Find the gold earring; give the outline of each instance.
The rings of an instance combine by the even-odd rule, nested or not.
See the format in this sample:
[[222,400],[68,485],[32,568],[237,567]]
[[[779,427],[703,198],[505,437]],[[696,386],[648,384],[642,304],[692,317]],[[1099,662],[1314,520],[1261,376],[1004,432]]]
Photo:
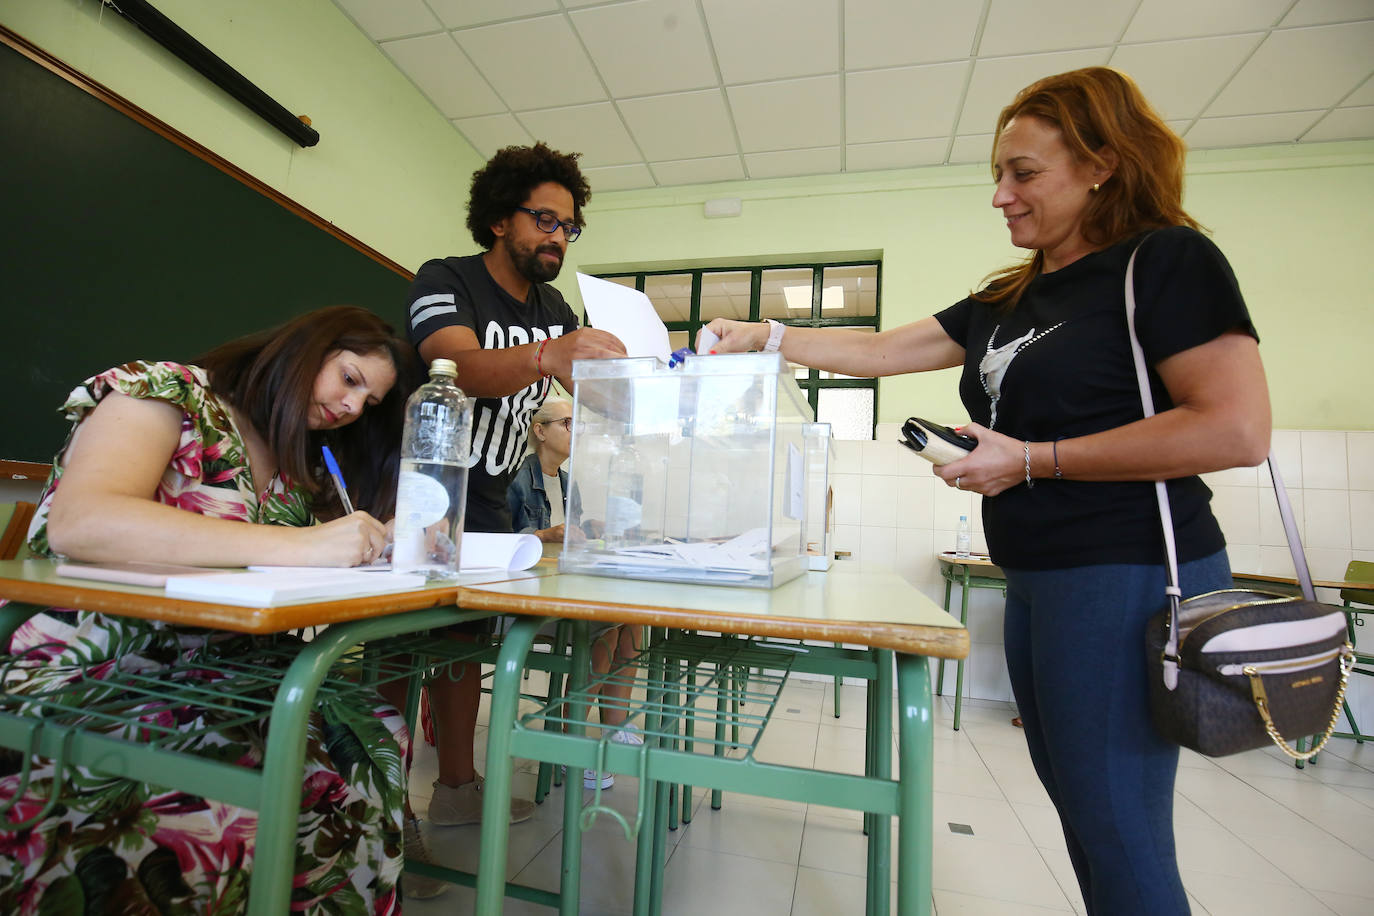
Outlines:
[[1091,191],[1093,192],[1097,192],[1100,188],[1100,184],[1096,183],[1092,186]]

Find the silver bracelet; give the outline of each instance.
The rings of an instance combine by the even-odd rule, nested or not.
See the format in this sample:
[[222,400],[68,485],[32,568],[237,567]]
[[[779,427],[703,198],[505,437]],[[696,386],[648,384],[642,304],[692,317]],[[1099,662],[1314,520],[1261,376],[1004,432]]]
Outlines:
[[1032,488],[1034,485],[1031,474],[1030,442],[1027,439],[1024,443],[1025,469],[1025,481],[1028,488]]

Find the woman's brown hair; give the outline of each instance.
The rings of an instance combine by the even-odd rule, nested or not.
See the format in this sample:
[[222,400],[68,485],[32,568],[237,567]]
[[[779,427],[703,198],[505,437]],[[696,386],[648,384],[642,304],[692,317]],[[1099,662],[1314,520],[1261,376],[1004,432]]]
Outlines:
[[[306,313],[281,326],[224,343],[194,361],[208,372],[212,391],[243,413],[274,454],[282,474],[293,483],[307,489],[317,510],[339,511],[337,496],[324,483],[320,446],[327,441],[338,458],[355,505],[384,520],[394,513],[395,487],[405,403],[411,391],[422,381],[423,372],[412,346],[396,337],[391,326],[368,310],[353,306],[333,306]],[[355,422],[331,431],[311,431],[307,423],[315,382],[327,356],[343,349],[362,355],[385,354],[396,369],[396,381],[378,405],[365,409]]]
[[[1113,170],[1111,178],[1090,196],[1080,227],[1085,241],[1099,248],[1108,247],[1146,230],[1181,225],[1197,229],[1200,225],[1182,209],[1182,190],[1186,148],[1182,140],[1170,130],[1128,75],[1107,67],[1090,67],[1044,78],[1024,88],[999,115],[994,137],[999,137],[1009,122],[1016,117],[1032,116],[1060,129],[1063,141],[1077,161]],[[1043,253],[1037,250],[1029,259],[989,275],[983,289],[973,294],[981,301],[1014,307],[1026,287],[1043,270]],[[996,145],[992,165],[996,168]]]

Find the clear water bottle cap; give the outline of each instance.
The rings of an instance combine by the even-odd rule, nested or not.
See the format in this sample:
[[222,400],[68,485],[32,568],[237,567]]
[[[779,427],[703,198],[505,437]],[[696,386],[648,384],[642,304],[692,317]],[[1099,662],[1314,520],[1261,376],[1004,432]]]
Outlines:
[[967,520],[967,516],[963,515],[960,515],[959,519],[961,522]]
[[456,363],[452,360],[443,358],[439,358],[432,361],[429,371],[431,376],[436,375],[441,375],[456,379],[457,373],[457,368]]

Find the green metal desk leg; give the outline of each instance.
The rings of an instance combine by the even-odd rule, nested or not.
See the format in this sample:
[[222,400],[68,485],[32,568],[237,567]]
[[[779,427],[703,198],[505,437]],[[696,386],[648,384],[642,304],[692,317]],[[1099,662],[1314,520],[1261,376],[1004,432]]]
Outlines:
[[[575,768],[570,768],[565,781],[563,833],[560,890],[560,916],[578,916],[580,902],[580,886],[583,834],[580,821],[583,803],[582,780]],[[590,639],[588,622],[583,620],[571,622],[572,653],[567,695],[572,695],[585,689],[589,681],[590,671]],[[577,737],[586,734],[585,720],[582,712],[567,704],[563,707],[568,721],[566,732]]]
[[[665,817],[663,806],[666,800],[666,785],[655,780],[646,792],[641,786],[641,796],[646,807],[636,842],[636,863],[633,912],[636,916],[649,916],[653,911],[655,875],[655,841],[661,829],[666,831],[666,825],[660,825],[660,819]],[[644,752],[648,753],[650,745],[662,745],[663,717],[661,713],[666,700],[666,692],[660,686],[646,691],[645,701],[644,734],[645,739]],[[662,653],[655,653],[645,671],[650,683],[664,684],[666,675],[666,660]],[[652,628],[652,638],[655,643],[668,638],[667,628]],[[650,780],[652,770],[646,767],[642,778]]]
[[899,791],[898,804],[899,816],[898,861],[898,916],[929,916],[931,911],[933,832],[933,716],[928,660],[922,656],[899,654],[897,659],[899,752],[898,757]]
[[522,671],[536,632],[544,622],[544,618],[518,617],[503,639],[492,681],[485,780],[475,912],[484,916],[501,916],[504,899],[511,787],[510,743],[512,726],[516,718]]
[[[841,690],[843,679],[842,675],[835,675],[833,680],[834,684],[833,717],[837,719],[841,717]],[[835,649],[843,649],[843,644],[838,642],[833,644]]]
[[[875,777],[884,780],[891,779],[893,742],[892,737],[892,702],[894,683],[894,653],[890,650],[877,650],[877,676],[873,684],[875,695],[874,749]],[[876,814],[871,819],[871,829],[868,839],[870,851],[870,867],[868,877],[874,916],[885,916],[889,911],[889,898],[891,874],[891,842],[890,817],[886,814]]]
[[[941,565],[941,574],[945,581],[945,590],[943,606],[944,610],[949,614],[950,608],[953,579],[952,568]],[[943,695],[943,682],[946,660],[942,657],[938,663],[935,684],[935,695]]]
[[[965,659],[958,659],[956,666],[956,688],[953,725],[953,729],[957,731],[960,727],[961,710],[963,690],[962,688],[965,664]],[[970,581],[970,570],[968,566],[963,566],[960,622],[962,626],[967,627]]]

